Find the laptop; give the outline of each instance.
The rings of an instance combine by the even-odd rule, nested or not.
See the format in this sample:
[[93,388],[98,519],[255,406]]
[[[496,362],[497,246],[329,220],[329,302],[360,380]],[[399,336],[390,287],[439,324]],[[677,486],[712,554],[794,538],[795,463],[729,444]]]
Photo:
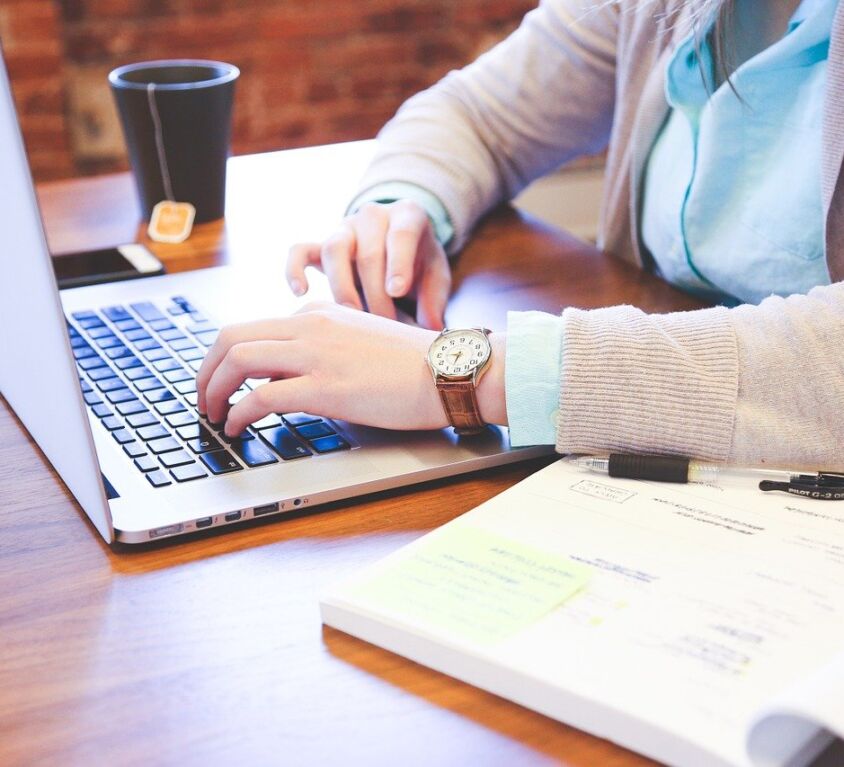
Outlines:
[[[3,233],[0,266],[0,391],[66,484],[105,541],[138,544],[284,514],[343,499],[548,454],[550,447],[510,449],[507,430],[493,427],[479,437],[458,439],[451,429],[429,432],[397,432],[368,428],[307,413],[274,414],[249,427],[237,440],[231,440],[197,414],[194,375],[222,324],[291,312],[303,303],[284,288],[261,285],[248,271],[227,267],[58,291],[4,62],[0,56],[0,229]],[[243,396],[261,381],[250,381],[234,396]],[[276,252],[284,252],[284,243],[273,243]]]

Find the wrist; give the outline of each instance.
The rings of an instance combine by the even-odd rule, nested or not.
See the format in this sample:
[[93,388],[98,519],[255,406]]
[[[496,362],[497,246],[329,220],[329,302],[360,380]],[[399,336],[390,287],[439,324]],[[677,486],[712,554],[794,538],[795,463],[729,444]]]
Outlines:
[[502,332],[489,334],[489,339],[492,351],[490,366],[480,380],[476,389],[476,395],[481,416],[485,423],[507,426],[507,418],[505,392],[505,372],[506,334]]

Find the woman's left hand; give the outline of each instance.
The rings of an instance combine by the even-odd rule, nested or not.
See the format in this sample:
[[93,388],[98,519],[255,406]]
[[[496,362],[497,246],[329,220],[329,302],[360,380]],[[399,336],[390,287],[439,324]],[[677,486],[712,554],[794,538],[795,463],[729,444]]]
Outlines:
[[[448,425],[426,358],[427,350],[438,333],[329,303],[312,303],[290,317],[245,323],[224,328],[207,355],[197,375],[198,408],[213,423],[226,423],[225,431],[230,437],[239,434],[249,425],[272,413],[308,412],[377,427],[396,429],[436,429]],[[230,407],[229,398],[248,379],[271,378]]]

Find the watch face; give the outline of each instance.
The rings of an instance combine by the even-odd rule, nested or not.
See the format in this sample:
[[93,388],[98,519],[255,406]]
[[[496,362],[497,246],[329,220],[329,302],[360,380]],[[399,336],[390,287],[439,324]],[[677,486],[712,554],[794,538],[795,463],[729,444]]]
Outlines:
[[484,364],[489,358],[491,351],[490,343],[485,333],[475,330],[456,330],[444,332],[432,345],[429,351],[429,362],[436,373],[450,377],[460,377],[469,375]]

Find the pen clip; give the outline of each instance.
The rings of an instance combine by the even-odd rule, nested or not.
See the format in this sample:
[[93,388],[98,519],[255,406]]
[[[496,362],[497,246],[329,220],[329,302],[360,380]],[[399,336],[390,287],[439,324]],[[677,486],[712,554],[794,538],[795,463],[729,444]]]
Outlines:
[[765,492],[780,491],[806,498],[821,500],[844,500],[844,474],[832,472],[820,472],[816,474],[805,474],[793,475],[788,482],[783,482],[764,480],[759,483],[759,489]]

